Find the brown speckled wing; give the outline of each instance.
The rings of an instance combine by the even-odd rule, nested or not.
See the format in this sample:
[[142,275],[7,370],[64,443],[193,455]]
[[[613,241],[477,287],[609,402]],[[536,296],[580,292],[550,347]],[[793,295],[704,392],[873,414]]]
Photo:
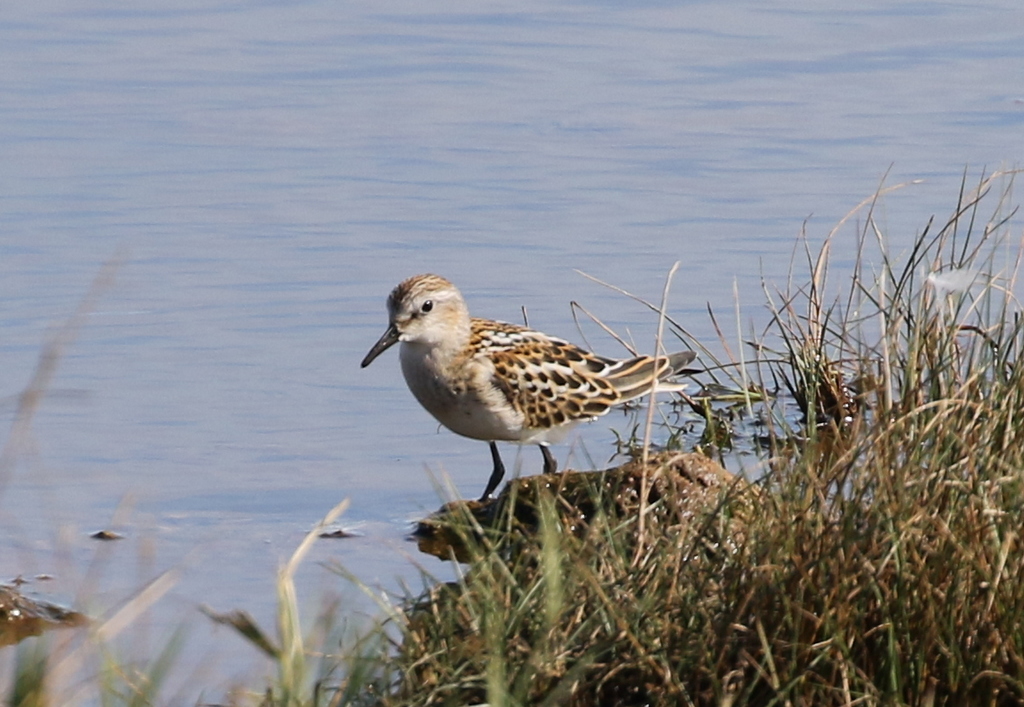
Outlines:
[[525,427],[543,429],[604,414],[612,406],[621,400],[621,396],[603,374],[618,362],[593,355],[568,342],[514,325],[484,320],[474,320],[472,346],[482,355],[488,356],[495,367],[494,383],[504,394],[512,406],[524,416]]
[[530,429],[547,429],[578,420],[589,419],[603,414],[616,404],[628,401],[648,393],[654,376],[664,382],[694,359],[695,353],[687,351],[656,359],[646,356],[615,360],[595,355],[565,341],[512,324],[473,318],[470,347],[477,355],[489,358],[494,368],[493,383],[505,396],[514,409],[524,416],[524,426]]

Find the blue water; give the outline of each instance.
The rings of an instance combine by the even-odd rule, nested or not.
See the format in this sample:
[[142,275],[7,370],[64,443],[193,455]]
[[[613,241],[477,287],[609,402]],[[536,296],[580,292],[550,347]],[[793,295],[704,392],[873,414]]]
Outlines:
[[[200,681],[210,698],[235,681],[257,686],[267,667],[241,641],[199,618],[196,604],[247,609],[263,623],[271,622],[275,569],[322,514],[346,496],[361,538],[320,542],[299,579],[304,596],[341,591],[362,611],[370,606],[316,563],[335,558],[367,582],[389,590],[418,577],[417,562],[442,577],[451,571],[406,543],[407,522],[440,504],[432,478],[447,474],[462,495],[476,496],[490,471],[486,446],[442,432],[406,391],[393,352],[361,371],[357,364],[385,326],[384,297],[407,275],[434,270],[460,285],[476,315],[518,321],[525,306],[532,326],[579,341],[568,302],[578,301],[642,345],[653,340],[656,321],[646,309],[576,274],[577,269],[656,301],[671,263],[680,260],[669,311],[716,350],[707,304],[734,330],[735,287],[745,332],[765,325],[761,279],[783,285],[802,229],[813,244],[880,185],[925,180],[889,196],[876,213],[894,251],[903,250],[932,214],[944,219],[954,207],[962,175],[1020,165],[1024,145],[1024,15],[1015,3],[906,3],[574,2],[500,4],[396,2],[197,3],[175,0],[135,7],[55,0],[6,6],[0,22],[0,389],[5,428],[48,336],[72,315],[105,262],[116,260],[116,279],[85,314],[33,421],[31,437],[19,444],[0,499],[0,578],[51,574],[29,588],[103,616],[163,569],[181,566],[185,576],[145,619],[152,645],[181,621],[191,625],[189,659],[207,666]],[[555,452],[562,463],[605,462],[621,416],[600,420]],[[852,260],[857,218],[835,243],[835,269]],[[586,338],[603,354],[622,353],[616,343],[589,324]],[[87,534],[109,526],[127,539],[100,547]],[[539,460],[528,448],[521,462],[530,474]]]

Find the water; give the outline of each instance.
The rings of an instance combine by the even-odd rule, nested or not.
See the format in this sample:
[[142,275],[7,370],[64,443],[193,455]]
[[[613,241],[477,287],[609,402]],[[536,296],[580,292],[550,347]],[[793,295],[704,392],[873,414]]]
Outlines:
[[[247,609],[265,624],[272,620],[274,570],[318,519],[345,496],[353,500],[345,521],[360,526],[362,538],[320,542],[299,578],[303,596],[342,591],[360,612],[370,606],[316,563],[336,558],[368,583],[390,589],[418,577],[417,563],[445,578],[451,571],[406,543],[407,522],[440,504],[431,476],[448,474],[462,495],[478,495],[490,470],[486,445],[441,432],[407,393],[392,351],[363,371],[357,364],[386,324],[383,302],[392,285],[412,273],[435,270],[459,284],[477,315],[518,321],[525,306],[534,327],[578,340],[568,301],[577,300],[641,344],[652,341],[656,322],[644,308],[575,274],[576,268],[654,300],[673,261],[681,261],[669,307],[702,340],[714,344],[706,304],[730,322],[737,287],[744,322],[764,322],[760,280],[782,283],[802,227],[814,243],[881,182],[926,181],[887,198],[879,216],[898,252],[934,213],[944,218],[953,208],[962,174],[1020,165],[1024,127],[1024,17],[1015,3],[663,3],[574,2],[505,4],[394,2],[193,3],[176,0],[136,8],[58,0],[5,7],[0,30],[0,389],[7,421],[51,330],[71,315],[105,262],[117,260],[116,281],[84,317],[34,422],[31,443],[0,496],[0,577],[55,575],[29,587],[103,616],[163,569],[181,566],[185,576],[146,619],[153,645],[182,620],[192,626],[186,665],[210,662],[201,681],[210,697],[235,680],[256,685],[267,668],[241,641],[199,619],[196,604]],[[575,444],[555,449],[560,462],[607,459],[618,416],[589,426]],[[604,354],[620,353],[618,346],[591,324],[587,339]],[[87,534],[110,526],[127,540],[101,546]],[[852,258],[852,232],[836,243],[837,268]],[[539,455],[527,448],[521,461],[529,474],[539,468]]]

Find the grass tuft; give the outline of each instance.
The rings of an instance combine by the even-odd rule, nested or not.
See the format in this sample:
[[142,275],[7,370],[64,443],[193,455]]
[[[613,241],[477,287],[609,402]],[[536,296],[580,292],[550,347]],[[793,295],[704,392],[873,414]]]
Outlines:
[[[628,491],[595,486],[587,504],[601,510],[579,521],[579,499],[551,490],[539,492],[532,530],[510,511],[496,522],[510,533],[466,532],[465,541],[474,547],[469,569],[459,581],[434,588],[407,609],[395,663],[398,680],[380,705],[441,705],[452,704],[683,705],[1024,704],[1024,424],[1024,381],[1022,316],[1012,290],[1019,256],[1007,257],[1007,202],[1012,176],[1001,173],[963,190],[953,215],[942,225],[927,224],[906,255],[892,256],[866,202],[858,261],[838,288],[829,279],[829,254],[837,230],[809,260],[810,282],[768,296],[771,322],[740,373],[737,362],[720,364],[733,380],[731,405],[761,426],[763,475],[754,486],[724,485],[701,507],[676,505],[681,488],[651,499],[647,514],[612,512],[607,501]],[[714,397],[694,395],[694,408],[710,421]],[[649,478],[666,478],[660,466]]]

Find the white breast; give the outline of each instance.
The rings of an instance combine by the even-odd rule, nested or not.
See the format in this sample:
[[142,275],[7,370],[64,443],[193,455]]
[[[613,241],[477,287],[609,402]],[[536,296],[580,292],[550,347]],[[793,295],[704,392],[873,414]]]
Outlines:
[[436,351],[429,347],[403,341],[400,350],[400,361],[408,387],[422,406],[447,428],[460,435],[481,440],[525,441],[521,417],[509,404],[502,393],[490,383],[491,373],[484,363],[473,360],[456,370],[447,369],[436,360]]

